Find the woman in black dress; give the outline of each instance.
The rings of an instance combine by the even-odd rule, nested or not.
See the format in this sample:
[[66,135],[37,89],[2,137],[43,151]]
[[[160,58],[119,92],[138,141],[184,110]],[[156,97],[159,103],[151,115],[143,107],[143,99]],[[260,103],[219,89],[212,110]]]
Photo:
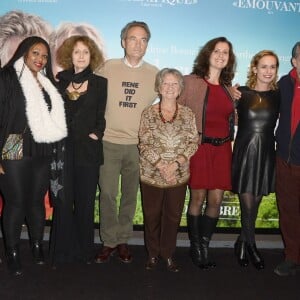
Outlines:
[[235,251],[239,264],[244,267],[248,265],[248,257],[257,269],[264,269],[264,261],[261,255],[256,248],[255,237],[255,223],[257,216],[259,205],[264,195],[274,192],[275,172],[274,174],[275,158],[275,146],[274,129],[278,118],[279,102],[279,95],[276,84],[279,61],[277,56],[273,51],[264,50],[257,53],[252,59],[248,75],[248,79],[245,87],[239,88],[242,93],[241,98],[237,105],[238,121],[238,130],[234,145],[233,153],[232,176],[232,191],[238,194],[240,203],[241,213],[241,233],[235,244]]

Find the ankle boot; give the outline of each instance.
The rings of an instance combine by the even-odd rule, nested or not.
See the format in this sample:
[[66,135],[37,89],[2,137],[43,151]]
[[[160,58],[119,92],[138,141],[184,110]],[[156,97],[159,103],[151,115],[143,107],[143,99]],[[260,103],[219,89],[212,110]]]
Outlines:
[[45,263],[43,248],[42,242],[37,240],[32,242],[31,247],[33,258],[33,259],[35,263],[40,265]]
[[237,258],[238,262],[241,267],[247,267],[249,263],[247,256],[247,243],[244,241],[242,241],[241,242],[240,237],[238,237],[234,245],[234,251]]
[[200,247],[200,226],[201,216],[194,216],[187,213],[187,219],[188,231],[190,242],[190,256],[192,260],[193,263],[200,268],[206,269],[208,268],[203,261],[202,254]]
[[208,268],[212,268],[216,267],[216,263],[210,260],[209,257],[209,244],[213,233],[216,227],[218,220],[218,218],[213,218],[206,215],[203,215],[201,219],[201,233],[202,235],[200,241],[200,250],[202,254],[202,259],[204,263],[204,265]]
[[247,249],[250,260],[254,266],[255,268],[259,270],[264,269],[265,265],[264,266],[264,261],[262,257],[257,248],[255,243],[251,243],[253,244],[247,244]]
[[20,260],[19,249],[17,246],[15,247],[7,248],[6,254],[8,270],[14,275],[17,276],[22,274],[22,268]]

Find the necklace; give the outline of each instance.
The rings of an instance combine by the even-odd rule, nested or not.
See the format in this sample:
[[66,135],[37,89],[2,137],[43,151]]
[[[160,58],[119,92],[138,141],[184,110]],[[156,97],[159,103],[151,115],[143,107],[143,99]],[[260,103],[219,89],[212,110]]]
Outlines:
[[75,91],[71,91],[71,92],[67,90],[67,93],[70,100],[76,101],[81,95],[81,93],[77,91],[82,87],[82,86],[84,82],[81,82],[79,86],[77,88],[74,86],[74,82],[72,80],[71,84],[74,90]]
[[178,104],[176,101],[176,108],[174,113],[171,119],[172,120],[167,121],[164,117],[161,110],[161,102],[159,102],[159,115],[163,123],[173,123],[177,116],[178,112]]
[[74,90],[79,90],[83,84],[85,82],[81,82],[79,86],[77,88],[74,86],[74,82],[72,80],[71,84]]

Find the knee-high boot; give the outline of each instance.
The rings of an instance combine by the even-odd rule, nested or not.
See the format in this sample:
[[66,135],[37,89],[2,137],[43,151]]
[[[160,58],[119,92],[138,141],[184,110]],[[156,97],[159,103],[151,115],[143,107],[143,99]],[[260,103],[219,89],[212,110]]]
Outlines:
[[41,265],[45,263],[44,253],[43,248],[43,244],[41,240],[35,240],[31,242],[31,247],[33,258],[34,263],[37,264]]
[[209,244],[213,233],[214,233],[218,220],[218,218],[213,218],[206,215],[201,216],[200,228],[201,232],[200,247],[202,253],[202,257],[204,265],[207,267],[211,268],[216,267],[216,263],[212,261],[210,261],[209,256]]
[[194,216],[187,213],[187,219],[188,231],[190,242],[190,255],[192,260],[195,265],[201,268],[207,268],[206,264],[204,264],[202,256],[202,253],[200,243],[201,236],[200,231],[200,222],[202,217],[200,216]]
[[19,248],[19,246],[18,245],[11,247],[7,247],[6,250],[7,265],[8,269],[12,274],[17,276],[22,274],[22,267],[20,259]]

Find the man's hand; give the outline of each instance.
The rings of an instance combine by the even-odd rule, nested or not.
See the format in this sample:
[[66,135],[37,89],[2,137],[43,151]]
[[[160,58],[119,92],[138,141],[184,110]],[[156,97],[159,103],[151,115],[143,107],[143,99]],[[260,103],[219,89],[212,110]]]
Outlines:
[[241,93],[238,89],[239,85],[240,86],[237,82],[234,86],[230,87],[229,86],[229,91],[231,95],[234,100],[238,100],[240,99],[242,94]]

